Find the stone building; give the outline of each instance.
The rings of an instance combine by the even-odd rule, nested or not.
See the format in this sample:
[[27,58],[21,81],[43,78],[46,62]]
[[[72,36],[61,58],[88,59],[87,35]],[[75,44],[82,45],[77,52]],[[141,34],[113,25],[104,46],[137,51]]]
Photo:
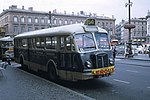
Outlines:
[[[9,7],[9,9],[3,10],[3,11],[0,15],[0,27],[3,27],[5,30],[5,35],[16,36],[14,35],[20,34],[24,32],[41,29],[44,29],[50,27],[54,27],[71,24],[80,23],[84,23],[85,20],[90,17],[94,17],[96,20],[96,24],[100,27],[105,28],[110,34],[110,35],[115,33],[115,20],[116,20],[112,15],[112,18],[107,17],[103,16],[98,16],[95,14],[87,14],[83,11],[78,12],[80,13],[75,14],[73,11],[72,14],[67,14],[65,10],[64,13],[59,13],[55,10],[54,9],[51,13],[42,11],[34,11],[32,6],[27,9],[26,10],[24,6],[21,7],[23,8],[17,8],[16,4]],[[2,35],[1,33],[0,35]]]
[[[142,44],[144,44],[147,40],[147,22],[146,18],[132,18],[131,20],[131,24],[134,24],[136,27],[133,29],[131,29],[131,38],[133,43]],[[116,36],[121,43],[125,43],[129,41],[129,34],[128,29],[125,29],[124,26],[126,24],[128,24],[128,21],[122,20],[122,22],[118,23],[120,24],[116,26]]]
[[146,17],[147,21],[147,43],[149,43],[150,45],[150,12],[149,10]]

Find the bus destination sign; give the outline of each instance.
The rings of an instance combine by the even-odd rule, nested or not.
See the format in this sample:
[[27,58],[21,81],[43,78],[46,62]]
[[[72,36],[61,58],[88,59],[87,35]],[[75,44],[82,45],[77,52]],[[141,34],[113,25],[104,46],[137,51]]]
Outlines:
[[95,25],[95,19],[88,19],[85,21],[85,25],[89,25],[90,26]]

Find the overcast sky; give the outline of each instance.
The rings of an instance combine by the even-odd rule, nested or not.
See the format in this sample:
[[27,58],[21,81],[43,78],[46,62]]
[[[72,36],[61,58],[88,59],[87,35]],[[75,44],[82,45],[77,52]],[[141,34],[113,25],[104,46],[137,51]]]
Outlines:
[[[95,13],[100,16],[105,15],[103,16],[112,17],[113,14],[116,19],[116,23],[118,23],[123,19],[127,20],[128,16],[128,8],[124,6],[127,2],[128,4],[128,0],[1,0],[0,3],[0,13],[4,10],[2,9],[7,9],[12,5],[17,5],[18,8],[22,8],[23,5],[26,8],[24,9],[28,9],[28,7],[33,7],[33,10],[40,11],[45,11],[47,12],[51,10],[52,11],[55,9],[57,9],[57,12],[62,12],[62,14],[65,10],[66,12],[71,14],[73,11],[76,15],[77,12],[83,11],[89,13]],[[150,10],[150,0],[129,0],[134,3],[133,4],[131,8],[131,15],[132,19],[134,17],[140,18],[138,17],[145,17],[147,14],[148,10]]]

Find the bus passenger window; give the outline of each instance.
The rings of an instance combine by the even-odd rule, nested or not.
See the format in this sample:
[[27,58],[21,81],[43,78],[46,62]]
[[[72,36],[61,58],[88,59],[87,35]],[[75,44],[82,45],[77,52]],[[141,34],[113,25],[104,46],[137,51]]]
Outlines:
[[61,40],[60,49],[63,50],[65,49],[65,37],[61,37]]
[[27,39],[23,39],[22,42],[22,47],[25,48],[27,47]]
[[68,36],[66,39],[66,48],[67,50],[71,50],[71,37]]
[[43,49],[45,45],[44,38],[40,38],[41,49],[42,47]]
[[34,48],[36,47],[36,41],[34,37],[32,40],[33,49]]
[[37,48],[44,48],[45,44],[44,39],[43,37],[40,37],[36,39],[36,44]]
[[36,38],[36,47],[39,48],[40,46],[40,38]]
[[46,48],[49,49],[55,49],[57,44],[57,38],[55,37],[46,37]]

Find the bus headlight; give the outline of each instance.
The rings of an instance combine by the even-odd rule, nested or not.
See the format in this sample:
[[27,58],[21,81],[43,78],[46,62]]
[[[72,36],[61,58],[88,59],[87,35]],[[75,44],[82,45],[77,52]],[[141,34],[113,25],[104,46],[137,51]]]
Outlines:
[[109,61],[109,62],[112,66],[114,64],[114,60],[110,58]]
[[87,68],[91,68],[92,66],[92,65],[88,60],[87,62],[86,60],[85,65]]

